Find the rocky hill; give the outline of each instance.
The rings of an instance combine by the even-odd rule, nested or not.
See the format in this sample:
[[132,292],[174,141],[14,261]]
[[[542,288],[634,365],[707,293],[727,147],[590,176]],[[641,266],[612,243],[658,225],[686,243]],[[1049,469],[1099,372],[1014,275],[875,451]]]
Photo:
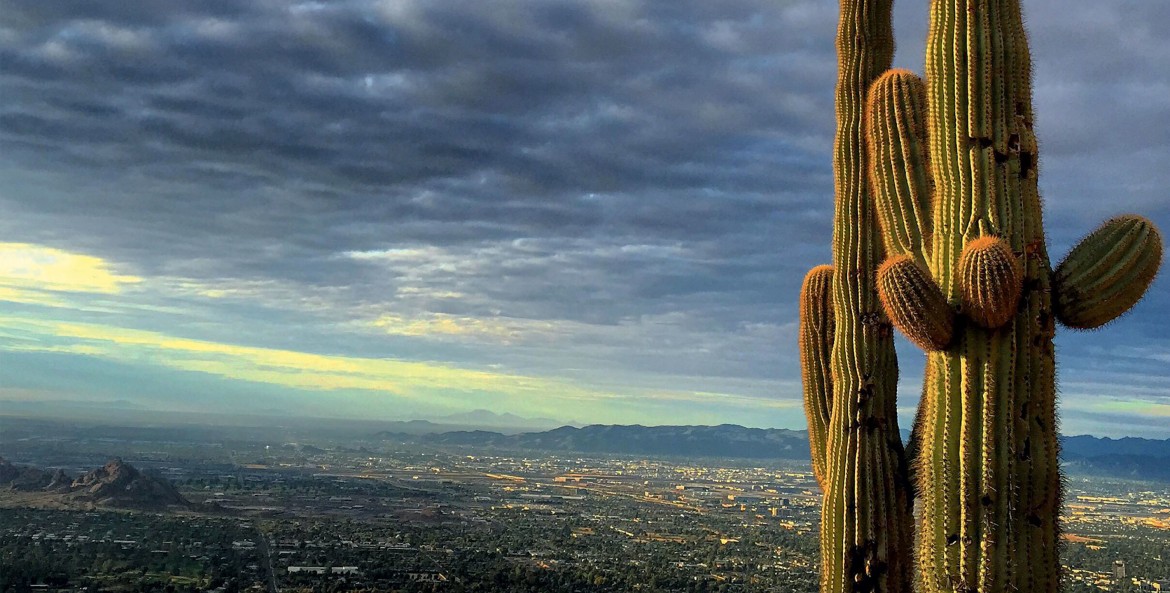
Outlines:
[[167,479],[141,472],[121,459],[113,459],[101,468],[96,469],[81,476],[72,482],[70,493],[74,498],[83,499],[106,506],[145,508],[163,507],[175,505],[185,506],[189,504]]
[[27,492],[34,491],[67,491],[73,481],[63,470],[46,471],[32,466],[19,466],[11,464],[8,460],[0,457],[0,489],[8,489]]
[[85,503],[108,507],[155,509],[176,506],[189,507],[189,503],[166,479],[142,472],[120,459],[113,459],[102,467],[89,472],[73,480],[62,470],[45,470],[30,466],[17,466],[0,457],[0,488],[23,492],[41,492],[55,496],[56,501],[62,503]]

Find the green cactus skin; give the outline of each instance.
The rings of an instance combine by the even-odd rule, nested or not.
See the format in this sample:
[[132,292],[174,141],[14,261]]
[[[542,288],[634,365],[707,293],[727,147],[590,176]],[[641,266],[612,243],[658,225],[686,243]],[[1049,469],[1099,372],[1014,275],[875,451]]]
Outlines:
[[870,181],[885,244],[890,255],[908,255],[925,268],[927,264],[922,255],[930,252],[930,221],[931,176],[926,144],[927,132],[925,86],[918,76],[903,68],[886,71],[872,86],[867,98],[865,119]]
[[[920,591],[965,593],[1054,592],[1059,588],[1058,515],[1061,498],[1055,402],[1053,275],[1044,238],[1037,182],[1037,145],[1032,126],[1030,58],[1018,0],[932,0],[927,49],[927,91],[905,71],[889,71],[873,85],[866,124],[872,158],[870,173],[885,244],[892,257],[923,262],[950,307],[963,313],[954,319],[954,339],[944,348],[928,352],[923,398],[916,421],[916,479],[921,508],[917,544]],[[1069,256],[1058,292],[1065,312],[1092,311],[1083,316],[1109,318],[1120,315],[1082,293],[1087,287],[1121,294],[1126,309],[1140,298],[1160,260],[1160,240],[1150,224],[1115,224],[1098,231]],[[924,309],[902,315],[923,318],[938,305],[891,284],[887,305]],[[1109,253],[1114,265],[1092,268],[1089,253]]]
[[[893,53],[891,0],[842,0],[837,38],[838,70],[836,101],[837,128],[834,147],[835,206],[832,278],[814,270],[806,281],[802,302],[802,360],[804,371],[806,406],[810,413],[810,446],[824,467],[816,470],[824,492],[821,527],[821,591],[825,593],[868,592],[908,593],[911,589],[912,527],[908,466],[899,434],[896,413],[897,364],[890,325],[882,311],[875,289],[876,269],[885,256],[868,186],[865,142],[862,124],[865,95],[871,82],[890,65]],[[823,325],[810,312],[823,310],[817,288],[830,287],[834,326],[831,344],[824,332],[811,331]]]
[[[928,156],[913,155],[870,172],[876,177],[889,170],[924,172],[934,180],[930,215],[900,220],[912,233],[932,238],[914,257],[926,261],[939,289],[953,307],[960,308],[964,291],[983,287],[965,286],[961,279],[995,276],[994,270],[960,272],[960,259],[968,245],[984,238],[1000,238],[1022,259],[1023,288],[1016,314],[999,329],[990,330],[970,322],[958,321],[952,345],[928,354],[917,465],[921,505],[918,550],[921,590],[966,592],[1055,591],[1059,583],[1057,515],[1061,494],[1057,455],[1049,263],[1043,237],[1036,180],[1036,142],[1031,130],[1030,63],[1017,0],[936,0],[932,3],[930,33],[927,44],[927,114],[915,114],[927,121]],[[1014,294],[993,294],[982,300],[994,303],[1014,300]],[[898,111],[921,110],[921,104],[904,100]],[[978,267],[989,258],[973,258],[966,268]],[[892,107],[871,106],[871,113],[887,113]],[[880,202],[899,196],[878,196]]]
[[1139,216],[1128,215],[1117,217],[1105,223],[1076,246],[1056,270],[1054,280],[1054,302],[1057,319],[1068,327],[1079,329],[1095,329],[1111,321],[1132,307],[1144,294],[1156,275],[1162,259],[1162,240],[1157,227],[1149,220]]

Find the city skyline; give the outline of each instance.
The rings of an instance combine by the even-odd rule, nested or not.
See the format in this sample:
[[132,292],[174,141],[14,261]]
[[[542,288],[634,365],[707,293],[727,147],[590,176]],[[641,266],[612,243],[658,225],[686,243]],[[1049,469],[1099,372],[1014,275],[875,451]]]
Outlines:
[[[126,401],[146,409],[316,415],[390,420],[439,416],[479,409],[582,423],[714,424],[804,429],[796,337],[797,292],[806,269],[830,260],[835,3],[736,0],[731,3],[521,0],[474,5],[454,1],[225,2],[206,4],[123,2],[71,7],[3,2],[0,50],[0,409],[5,401]],[[1047,0],[1025,4],[1035,66],[1041,185],[1053,264],[1104,218],[1138,212],[1170,231],[1170,143],[1161,124],[1170,120],[1170,44],[1155,26],[1170,21],[1170,7],[1129,1],[1107,5]],[[1170,438],[1170,293],[1164,272],[1134,311],[1099,333],[1060,331],[1057,341],[1062,433]],[[927,6],[898,3],[896,65],[921,72]],[[908,429],[921,379],[922,355],[899,338],[901,426]]]

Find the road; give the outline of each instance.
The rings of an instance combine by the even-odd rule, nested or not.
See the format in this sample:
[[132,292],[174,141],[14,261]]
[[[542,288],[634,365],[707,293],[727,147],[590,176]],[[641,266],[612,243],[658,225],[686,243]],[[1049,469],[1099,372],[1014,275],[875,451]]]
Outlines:
[[270,551],[266,536],[261,529],[257,526],[258,542],[258,550],[264,559],[267,578],[268,593],[279,593],[276,583],[275,575],[272,564]]

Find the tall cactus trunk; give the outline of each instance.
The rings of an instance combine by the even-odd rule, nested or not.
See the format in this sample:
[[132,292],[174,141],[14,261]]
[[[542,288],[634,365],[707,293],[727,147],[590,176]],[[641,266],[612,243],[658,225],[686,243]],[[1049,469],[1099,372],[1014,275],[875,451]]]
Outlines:
[[824,491],[821,531],[821,591],[826,593],[871,592],[905,593],[911,590],[911,504],[906,461],[898,428],[896,410],[897,366],[891,327],[880,306],[874,280],[884,252],[868,186],[863,118],[866,91],[874,79],[890,66],[893,50],[890,0],[842,0],[837,41],[839,67],[836,94],[837,127],[834,158],[836,204],[834,221],[833,268],[815,268],[806,280],[802,302],[802,350],[806,396],[815,469]]
[[1037,183],[1037,143],[1032,127],[1030,59],[1018,0],[933,0],[927,51],[927,86],[906,70],[888,71],[871,87],[865,121],[876,207],[890,256],[878,271],[879,295],[891,322],[928,353],[924,390],[916,427],[916,465],[921,511],[917,545],[921,591],[966,593],[1053,592],[1059,590],[1058,521],[1061,497],[1056,420],[1053,341],[1056,320],[1078,328],[1099,327],[1139,301],[1161,263],[1161,238],[1149,220],[1128,216],[1111,220],[1081,243],[1054,274],[1047,255]]
[[923,440],[919,458],[922,505],[919,554],[925,591],[1055,591],[1059,588],[1058,515],[1061,498],[1055,409],[1054,320],[1051,299],[1051,270],[1045,244],[1037,184],[1037,144],[1032,129],[1030,58],[1017,0],[936,0],[932,6],[927,58],[930,154],[935,180],[933,256],[929,258],[930,271],[949,302],[964,303],[962,291],[979,280],[962,274],[963,251],[983,237],[1000,238],[1023,264],[1019,302],[1004,326],[990,330],[968,320],[949,349],[929,354]]
[[879,75],[891,58],[890,0],[842,0],[838,37],[839,73],[836,100],[834,267],[817,267],[807,276],[801,298],[801,354],[814,469],[825,493],[821,530],[822,592],[908,591],[909,494],[895,414],[896,363],[889,328],[891,323],[928,353],[923,394],[914,429],[915,465],[921,508],[917,548],[919,589],[927,593],[1051,593],[1059,590],[1058,522],[1061,493],[1056,422],[1053,336],[1056,320],[1072,328],[1091,329],[1108,323],[1139,302],[1161,265],[1163,240],[1152,222],[1132,214],[1111,219],[1076,246],[1054,273],[1048,260],[1037,181],[1037,142],[1032,129],[1031,64],[1018,0],[933,0],[927,51],[928,86],[907,70],[891,70]]

